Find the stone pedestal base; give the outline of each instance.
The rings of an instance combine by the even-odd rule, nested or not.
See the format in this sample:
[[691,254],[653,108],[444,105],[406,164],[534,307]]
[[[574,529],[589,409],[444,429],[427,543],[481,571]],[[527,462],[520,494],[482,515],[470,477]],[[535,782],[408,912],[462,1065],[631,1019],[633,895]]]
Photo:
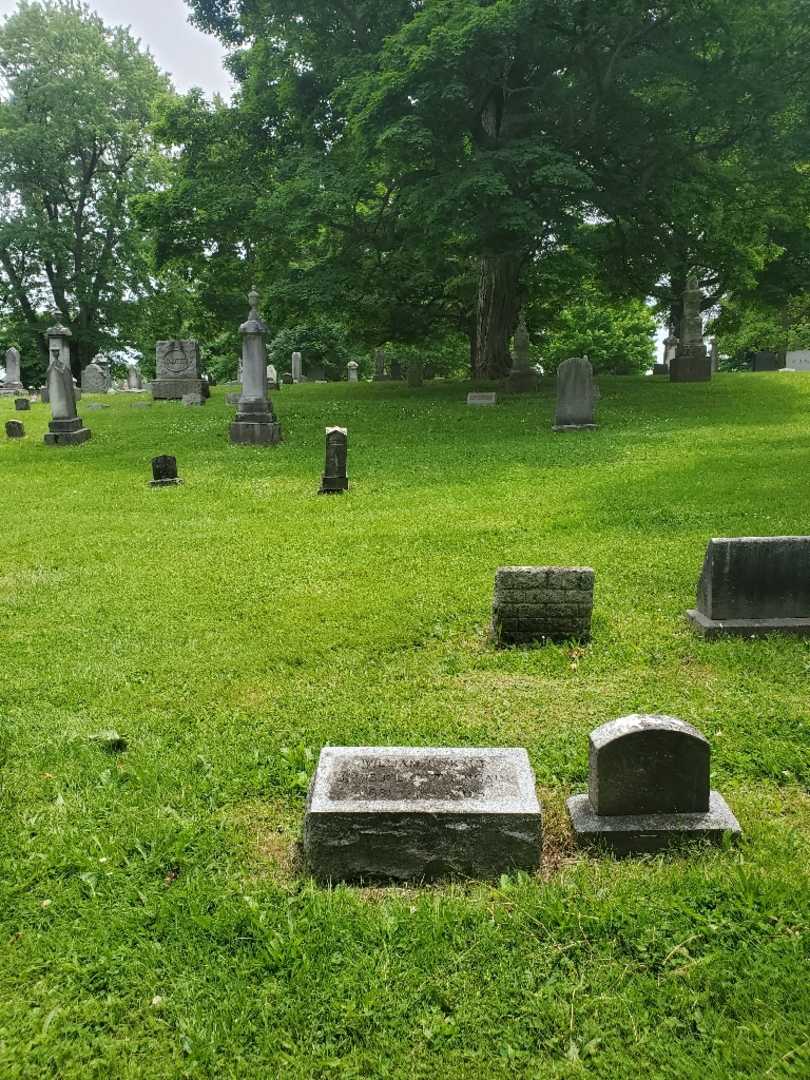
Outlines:
[[321,495],[341,494],[345,491],[349,491],[349,484],[348,477],[332,477],[324,475],[322,478],[321,487],[317,493]]
[[91,438],[91,431],[83,426],[82,418],[76,417],[71,419],[59,420],[52,420],[49,424],[49,432],[44,435],[44,441],[46,445],[71,445],[84,443]]
[[803,636],[810,636],[810,618],[745,620],[741,619],[727,620],[713,620],[693,608],[686,613],[686,618],[693,628],[703,637],[709,640],[730,636],[745,637],[760,637],[776,633],[780,633]]
[[154,400],[181,400],[185,396],[191,394],[198,394],[205,398],[209,397],[210,391],[207,383],[203,379],[191,378],[187,379],[168,379],[154,380],[149,387]]
[[530,369],[512,369],[507,377],[506,388],[507,392],[516,394],[533,392],[537,390],[539,385],[539,378],[538,373]]
[[230,424],[230,441],[235,444],[272,445],[277,444],[282,441],[282,432],[281,425],[276,422],[262,422],[236,420]]
[[710,381],[712,373],[711,366],[711,360],[704,345],[696,345],[682,347],[671,361],[670,370],[670,382],[687,382]]
[[553,426],[553,431],[558,432],[565,432],[585,430],[597,430],[597,424],[582,424],[580,425],[569,425]]
[[611,816],[595,814],[588,794],[578,795],[568,799],[567,804],[577,846],[593,845],[602,846],[617,855],[657,852],[686,839],[705,840],[719,845],[726,833],[735,838],[741,835],[739,823],[719,792],[711,791],[708,811],[704,813],[665,813]]
[[25,394],[25,389],[21,383],[5,383],[0,385],[0,396],[13,396]]

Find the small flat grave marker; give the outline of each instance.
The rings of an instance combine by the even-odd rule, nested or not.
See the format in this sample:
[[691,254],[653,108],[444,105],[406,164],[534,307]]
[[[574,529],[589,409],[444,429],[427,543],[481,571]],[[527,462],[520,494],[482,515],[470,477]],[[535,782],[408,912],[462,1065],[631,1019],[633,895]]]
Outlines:
[[482,393],[470,392],[467,397],[467,405],[480,407],[489,406],[495,406],[497,403],[497,395],[493,392]]
[[518,869],[535,870],[541,858],[542,818],[531,767],[524,749],[499,749],[324,747],[310,789],[304,829],[304,850],[312,874],[322,881],[423,881],[456,876],[490,878]]
[[25,435],[24,425],[19,421],[11,420],[6,422],[5,426],[5,430],[7,438],[23,438]]
[[604,725],[591,733],[589,751],[589,792],[569,798],[567,805],[578,845],[598,843],[620,855],[658,851],[677,841],[693,837],[719,843],[726,833],[739,837],[740,827],[724,799],[709,784],[710,746],[700,731],[674,717],[633,714]]
[[17,397],[14,399],[15,405],[15,411],[30,411],[31,403],[29,398],[21,397]]

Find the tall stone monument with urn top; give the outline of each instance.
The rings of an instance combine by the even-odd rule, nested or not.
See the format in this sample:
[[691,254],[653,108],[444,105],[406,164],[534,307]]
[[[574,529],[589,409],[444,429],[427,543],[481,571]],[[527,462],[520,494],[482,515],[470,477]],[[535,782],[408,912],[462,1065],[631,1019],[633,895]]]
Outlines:
[[534,391],[538,388],[539,376],[531,365],[530,356],[530,341],[524,313],[521,313],[514,341],[514,350],[511,369],[507,381],[507,390],[512,393],[525,393]]
[[181,400],[185,395],[199,394],[205,397],[209,396],[208,384],[199,376],[199,347],[197,342],[192,340],[157,341],[156,348],[157,374],[151,385],[153,400]]
[[680,335],[676,352],[670,363],[670,382],[710,381],[712,373],[711,359],[704,344],[701,311],[701,295],[697,280],[694,276],[690,275],[683,296],[683,315]]
[[281,441],[282,433],[271,403],[268,399],[267,356],[265,339],[269,329],[258,312],[259,295],[254,288],[249,295],[250,310],[247,321],[239,327],[243,342],[242,349],[242,391],[237,404],[237,411],[234,421],[230,426],[230,439],[231,443],[270,445]]
[[43,441],[48,445],[67,445],[83,443],[91,438],[91,431],[83,426],[82,420],[77,416],[75,388],[70,365],[70,330],[61,324],[57,318],[54,325],[47,331],[50,362],[46,376],[46,380],[52,417]]

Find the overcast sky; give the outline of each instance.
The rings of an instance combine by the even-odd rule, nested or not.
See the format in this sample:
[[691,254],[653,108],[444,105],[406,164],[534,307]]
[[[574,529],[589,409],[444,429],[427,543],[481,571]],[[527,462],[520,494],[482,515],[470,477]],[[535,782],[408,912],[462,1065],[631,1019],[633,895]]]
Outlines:
[[[183,0],[89,0],[88,5],[109,25],[128,25],[134,36],[151,51],[159,67],[170,75],[176,88],[184,92],[193,86],[201,87],[209,94],[218,92],[227,97],[230,92],[230,81],[222,63],[223,51],[217,40],[200,32],[188,22],[188,9]],[[11,13],[17,8],[17,0],[0,0],[0,18]]]

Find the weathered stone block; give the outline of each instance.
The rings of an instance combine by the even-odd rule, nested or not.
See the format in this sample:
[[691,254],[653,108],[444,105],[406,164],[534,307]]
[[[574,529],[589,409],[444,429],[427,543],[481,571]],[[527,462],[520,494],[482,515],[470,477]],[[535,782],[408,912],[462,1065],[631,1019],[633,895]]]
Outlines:
[[618,854],[658,851],[683,838],[697,838],[720,842],[725,834],[740,835],[739,825],[720,794],[710,790],[710,746],[702,734],[690,725],[670,716],[631,715],[601,726],[591,734],[589,752],[589,794],[570,797],[567,805],[578,844],[598,843]]
[[30,411],[31,403],[29,398],[21,397],[16,397],[14,401],[15,407],[15,411]]
[[758,636],[776,632],[810,635],[810,536],[770,537],[716,538],[709,542],[698,587],[696,608],[687,612],[687,620],[706,639],[729,635]]
[[11,420],[6,422],[5,427],[5,431],[7,438],[23,438],[25,435],[24,425],[18,421]]
[[492,613],[492,636],[497,645],[523,644],[529,641],[546,639],[560,641],[571,639],[588,640],[590,636],[595,574],[590,568],[534,567],[502,567],[497,571]]
[[350,748],[331,747],[323,749],[310,790],[304,829],[304,852],[312,874],[322,881],[418,881],[454,877],[493,878],[516,869],[535,870],[541,860],[542,818],[532,772],[525,749]]
[[60,446],[81,444],[91,439],[92,432],[83,426],[83,421],[78,417],[64,419],[54,419],[49,422],[49,430],[44,436],[43,440],[46,445]]
[[494,392],[488,393],[481,393],[469,392],[467,398],[467,405],[481,407],[495,406],[497,403],[497,397]]

